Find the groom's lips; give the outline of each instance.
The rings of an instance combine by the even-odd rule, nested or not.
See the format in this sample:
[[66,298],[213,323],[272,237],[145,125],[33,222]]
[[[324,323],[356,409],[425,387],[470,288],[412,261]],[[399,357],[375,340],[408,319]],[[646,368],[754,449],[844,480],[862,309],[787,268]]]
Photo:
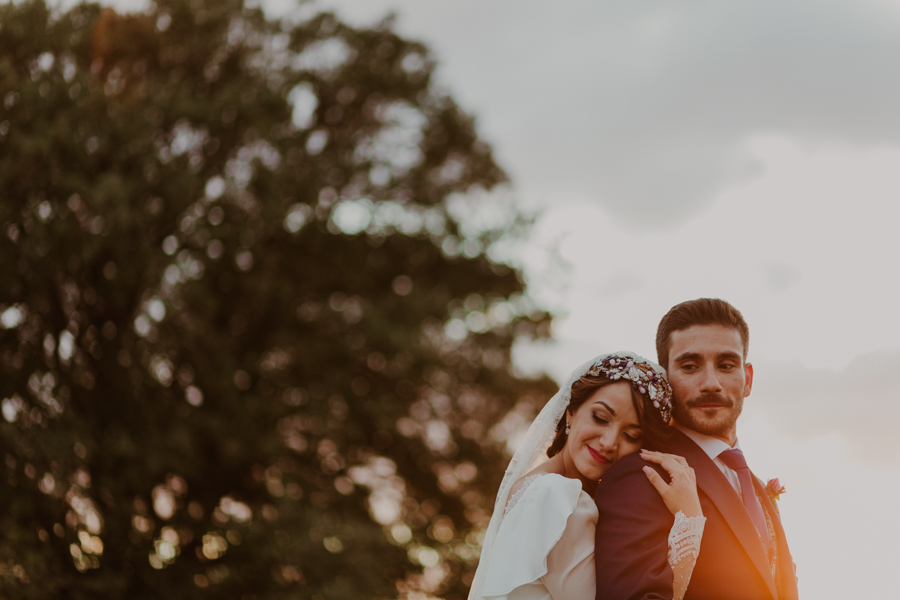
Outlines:
[[600,454],[592,448],[588,446],[588,449],[592,456],[599,462],[603,464],[610,464],[611,462],[609,459]]
[[688,404],[689,408],[711,409],[718,408],[724,408],[732,406],[730,403],[711,400],[706,402],[695,402]]
[[729,399],[718,393],[704,393],[686,403],[686,408],[691,409],[695,408],[702,409],[732,408],[733,404]]

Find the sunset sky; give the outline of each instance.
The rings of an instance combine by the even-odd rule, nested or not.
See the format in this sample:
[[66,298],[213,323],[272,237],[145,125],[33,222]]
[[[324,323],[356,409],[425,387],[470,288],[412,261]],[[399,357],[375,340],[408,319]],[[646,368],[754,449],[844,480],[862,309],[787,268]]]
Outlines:
[[[900,234],[900,0],[760,0],[752,3],[567,1],[551,3],[510,0],[323,0],[310,6],[332,8],[349,22],[367,26],[395,10],[399,33],[429,44],[439,62],[436,78],[477,120],[478,131],[491,145],[513,184],[498,193],[513,197],[524,211],[540,211],[533,234],[519,256],[535,300],[557,313],[552,344],[517,349],[517,362],[524,371],[547,370],[560,380],[573,368],[598,353],[627,348],[654,359],[654,332],[660,317],[678,301],[705,296],[725,298],[742,311],[751,327],[750,357],[757,377],[738,429],[750,465],[761,478],[779,477],[788,490],[781,502],[784,523],[798,568],[802,597],[822,599],[892,596],[900,521],[894,508],[900,491],[900,453],[891,442],[900,423],[900,393],[895,379],[900,358]],[[292,0],[263,0],[271,14],[284,14],[297,5]],[[136,0],[121,0],[116,6],[140,6]]]
[[386,0],[334,0],[321,2],[355,24],[372,23],[394,9],[400,33],[427,42],[439,61],[438,78],[475,118],[513,182],[511,192],[523,206],[542,210],[523,260],[534,296],[563,315],[555,321],[555,343],[517,353],[523,370],[548,369],[558,380],[587,358],[606,351],[629,348],[653,358],[657,320],[675,303],[699,296],[722,297],[742,310],[751,327],[750,359],[756,366],[756,384],[740,421],[739,438],[754,471],[763,478],[779,477],[789,490],[782,499],[783,518],[798,568],[801,594],[808,598],[886,597],[894,587],[893,562],[900,524],[894,508],[900,489],[900,458],[891,441],[900,422],[900,395],[895,379],[900,358],[900,284],[896,283],[900,258],[900,77],[900,2],[864,0],[844,1],[643,3]]

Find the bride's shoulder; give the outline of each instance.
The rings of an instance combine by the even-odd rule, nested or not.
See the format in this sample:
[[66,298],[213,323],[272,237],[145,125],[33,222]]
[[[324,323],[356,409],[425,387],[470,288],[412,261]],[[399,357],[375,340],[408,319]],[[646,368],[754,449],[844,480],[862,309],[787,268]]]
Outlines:
[[[548,511],[552,512],[561,511],[570,514],[574,509],[582,493],[580,481],[571,479],[557,473],[537,471],[527,474],[515,483],[511,488],[504,511],[504,517],[514,512],[518,513],[520,518],[525,514],[537,511],[542,514]],[[525,506],[530,508],[513,511],[514,508]]]
[[547,482],[552,483],[554,479],[558,478],[567,479],[544,463],[533,469],[518,479],[512,486],[509,493],[510,497],[512,497],[529,486],[541,477],[553,475],[557,476]]
[[551,470],[542,469],[538,467],[523,476],[511,486],[508,498],[507,507],[507,513],[529,490],[536,491],[564,488],[580,489],[582,484],[578,481],[564,476]]
[[537,478],[544,474],[537,473],[539,474],[527,474],[516,481],[510,489],[508,500],[508,506],[515,503],[515,500],[523,495],[528,486],[532,484],[536,478]]

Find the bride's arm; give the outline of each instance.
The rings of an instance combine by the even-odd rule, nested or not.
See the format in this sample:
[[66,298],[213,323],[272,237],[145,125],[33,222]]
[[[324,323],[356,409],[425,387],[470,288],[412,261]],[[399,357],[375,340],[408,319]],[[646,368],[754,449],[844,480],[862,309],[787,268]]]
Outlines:
[[514,591],[525,586],[542,584],[542,578],[547,574],[549,554],[566,529],[568,519],[575,509],[581,494],[581,481],[547,474],[525,478],[519,497],[509,502],[493,543],[489,555],[482,554],[479,570],[484,574],[484,585],[470,598],[498,600],[506,600],[517,595]]
[[675,520],[668,539],[668,560],[673,572],[673,600],[683,600],[699,551],[705,520],[704,516],[687,517],[679,510],[675,516]]
[[703,529],[705,522],[696,488],[696,478],[693,470],[682,457],[650,451],[642,451],[642,459],[661,465],[668,473],[671,479],[667,484],[655,470],[648,467],[643,468],[652,485],[656,488],[675,520],[668,538],[668,560],[673,572],[673,600],[681,600],[684,596],[699,552]]

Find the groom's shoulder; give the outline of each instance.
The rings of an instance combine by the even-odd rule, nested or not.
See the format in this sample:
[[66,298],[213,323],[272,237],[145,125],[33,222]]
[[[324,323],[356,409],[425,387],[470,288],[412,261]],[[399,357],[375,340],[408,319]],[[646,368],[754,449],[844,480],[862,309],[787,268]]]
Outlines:
[[642,472],[643,467],[651,464],[641,458],[640,452],[624,456],[611,465],[603,477],[607,478],[611,475],[624,475],[640,471]]
[[643,469],[648,466],[654,469],[668,482],[668,474],[659,465],[643,460],[638,452],[622,458],[610,466],[599,482],[595,494],[595,500],[602,509],[612,509],[613,505],[631,506],[626,511],[649,504],[656,505],[661,503],[661,499]]
[[611,465],[602,478],[600,482],[608,486],[619,484],[623,484],[628,481],[631,486],[637,484],[639,487],[652,486],[643,469],[647,466],[655,469],[667,479],[669,477],[659,465],[644,460],[638,452],[621,458]]

